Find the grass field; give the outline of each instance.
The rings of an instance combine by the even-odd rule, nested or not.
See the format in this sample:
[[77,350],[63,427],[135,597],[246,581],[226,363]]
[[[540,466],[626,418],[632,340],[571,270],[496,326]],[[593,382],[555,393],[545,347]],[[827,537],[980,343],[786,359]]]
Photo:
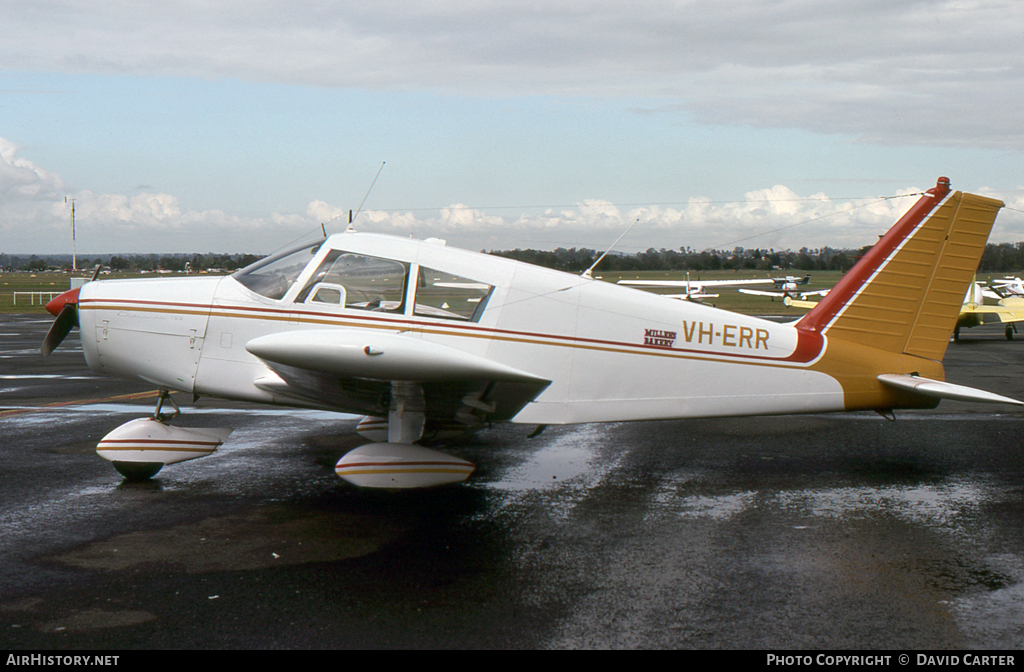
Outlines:
[[[14,292],[62,292],[70,287],[70,274],[57,272],[15,273],[0,273],[0,313],[45,313],[45,298],[41,301],[37,298],[32,306],[29,297],[20,295],[14,304]],[[716,289],[719,297],[704,299],[704,303],[735,312],[758,315],[791,315],[798,318],[805,310],[785,306],[781,299],[747,295],[738,292],[736,288],[723,288]],[[789,270],[770,273],[762,271],[726,271],[690,272],[690,280],[725,280],[775,277],[786,275],[803,276],[807,272]],[[596,276],[604,281],[614,283],[621,279],[672,280],[686,280],[686,273],[678,271],[652,271],[646,272],[600,273]],[[810,272],[810,283],[800,287],[801,292],[832,288],[842,276],[842,272],[832,271]],[[123,273],[102,276],[102,279],[137,277],[175,277]],[[982,281],[1022,274],[1022,272],[978,275],[978,280]],[[679,293],[671,289],[658,289],[656,293]],[[768,290],[770,286],[754,286],[754,288]]]
[[[13,272],[11,273],[0,273],[0,313],[30,313],[43,312],[39,297],[35,297],[35,306],[30,305],[30,299],[26,296],[18,296],[16,306],[14,302],[14,292],[43,291],[47,292],[64,291],[70,287],[70,279],[68,274],[62,273],[38,272]],[[46,298],[42,298],[42,304],[46,303]]]
[[[62,292],[70,289],[70,274],[62,272],[12,272],[8,273],[0,273],[0,314],[9,313],[45,313],[44,307],[49,297],[34,297],[34,306],[30,297],[21,295],[22,292]],[[148,277],[175,277],[181,274],[162,275],[133,273],[102,274],[101,279]],[[20,293],[15,298],[15,292]]]

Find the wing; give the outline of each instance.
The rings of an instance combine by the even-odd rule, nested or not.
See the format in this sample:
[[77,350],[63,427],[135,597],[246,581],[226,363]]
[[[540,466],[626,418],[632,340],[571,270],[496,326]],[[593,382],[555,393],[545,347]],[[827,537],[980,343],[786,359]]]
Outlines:
[[706,298],[717,298],[719,294],[709,294],[701,292],[692,292],[688,294],[665,294],[660,296],[682,300],[692,300]]
[[714,280],[710,281],[694,280],[689,281],[685,280],[619,280],[617,284],[639,287],[688,287],[696,291],[700,291],[704,288],[711,287],[725,287],[742,285],[761,284],[774,284],[774,280],[770,279],[748,279],[744,280]]
[[469,425],[509,420],[549,385],[550,381],[482,357],[423,340],[414,335],[363,329],[333,329],[283,332],[260,337],[248,342],[245,348],[266,363],[276,375],[264,377],[256,383],[261,389],[302,402],[347,412],[378,416],[387,416],[396,383],[417,385],[422,389],[427,424],[437,425],[456,422]]
[[[1024,320],[1024,298],[1017,296],[1008,296],[999,300],[998,305],[1004,309],[1004,313],[1001,314],[1001,320],[1005,322],[1010,321],[1019,321]],[[1002,319],[1004,316],[1011,319]]]
[[778,298],[781,298],[787,295],[783,292],[776,292],[760,290],[742,289],[743,288],[736,290],[740,293],[749,294],[747,295],[766,296]]
[[961,315],[972,314],[981,316],[984,322],[988,316],[994,316],[993,321],[997,319],[1000,323],[1012,323],[1024,321],[1024,299],[1009,297],[1000,301],[998,305],[987,305],[965,304],[961,310]]

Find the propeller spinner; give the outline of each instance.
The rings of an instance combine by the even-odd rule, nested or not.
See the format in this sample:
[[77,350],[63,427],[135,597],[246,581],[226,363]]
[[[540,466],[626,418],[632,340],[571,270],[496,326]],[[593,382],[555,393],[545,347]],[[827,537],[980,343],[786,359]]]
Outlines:
[[49,330],[40,348],[42,355],[47,357],[64,340],[72,328],[79,326],[77,305],[80,288],[75,288],[59,295],[46,304],[45,309],[56,317]]

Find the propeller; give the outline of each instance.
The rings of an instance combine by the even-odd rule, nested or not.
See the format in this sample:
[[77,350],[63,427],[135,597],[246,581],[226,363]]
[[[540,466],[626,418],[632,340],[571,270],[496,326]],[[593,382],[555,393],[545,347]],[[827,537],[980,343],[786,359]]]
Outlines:
[[[72,329],[79,326],[78,313],[77,309],[80,286],[63,293],[49,301],[45,307],[47,311],[56,317],[49,330],[40,349],[41,353],[45,357],[58,347]],[[87,282],[95,281],[98,277],[102,268],[102,264],[97,264],[91,277]]]
[[49,301],[45,307],[47,311],[56,317],[49,330],[40,348],[42,355],[47,356],[64,340],[72,328],[79,326],[77,305],[80,288],[76,288],[63,293]]

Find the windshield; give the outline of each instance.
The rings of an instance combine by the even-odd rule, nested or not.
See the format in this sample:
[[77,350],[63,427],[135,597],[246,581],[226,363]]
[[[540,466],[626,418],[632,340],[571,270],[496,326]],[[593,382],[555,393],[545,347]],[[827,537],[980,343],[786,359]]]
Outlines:
[[323,241],[308,244],[304,244],[296,248],[291,248],[262,259],[236,272],[232,277],[250,290],[265,297],[277,300],[283,297],[322,245]]

